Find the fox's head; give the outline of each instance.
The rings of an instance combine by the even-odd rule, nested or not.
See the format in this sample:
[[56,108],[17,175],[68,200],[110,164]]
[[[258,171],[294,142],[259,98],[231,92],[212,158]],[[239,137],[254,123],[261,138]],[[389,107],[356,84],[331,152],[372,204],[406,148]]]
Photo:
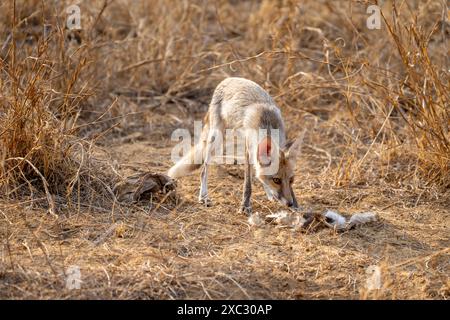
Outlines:
[[[263,185],[269,200],[276,199],[283,204],[292,207],[295,203],[292,186],[294,179],[294,174],[297,158],[300,152],[301,144],[304,136],[302,135],[296,139],[287,143],[284,147],[279,147],[269,137],[262,139],[258,145],[255,168],[256,168],[256,176]],[[275,168],[273,165],[275,161]]]

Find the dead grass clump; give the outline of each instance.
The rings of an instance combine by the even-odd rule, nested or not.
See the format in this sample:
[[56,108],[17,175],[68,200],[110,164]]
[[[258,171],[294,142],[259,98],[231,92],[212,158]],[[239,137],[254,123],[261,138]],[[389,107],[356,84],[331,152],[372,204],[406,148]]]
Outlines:
[[[79,77],[86,65],[87,57],[82,48],[76,52],[69,52],[66,35],[57,18],[52,19],[53,25],[51,29],[40,28],[50,13],[47,9],[32,11],[31,8],[40,8],[37,3],[23,4],[18,10],[15,2],[11,0],[9,8],[10,14],[9,28],[5,28],[9,41],[3,47],[0,63],[1,98],[0,113],[0,189],[5,197],[22,197],[27,194],[34,198],[36,193],[44,192],[51,208],[54,212],[54,197],[71,201],[85,199],[91,195],[93,190],[101,194],[106,195],[103,179],[111,174],[99,171],[100,167],[93,156],[94,145],[77,136],[80,127],[76,124],[82,104],[91,93],[88,82],[81,82]],[[31,30],[35,32],[32,37],[22,37]]]
[[[386,23],[390,34],[396,46],[404,67],[404,75],[401,83],[398,83],[398,97],[392,104],[406,123],[411,136],[416,145],[416,157],[420,162],[419,166],[421,173],[429,184],[435,183],[446,187],[450,187],[450,135],[449,131],[450,115],[450,92],[448,72],[445,68],[445,64],[441,66],[433,62],[428,49],[431,40],[435,33],[448,32],[446,20],[438,21],[427,29],[413,22],[407,25],[402,25],[394,18],[395,24]],[[396,5],[393,6],[394,16],[398,15]]]
[[163,196],[165,198],[169,197],[174,200],[176,200],[176,182],[166,175],[149,172],[145,172],[133,175],[121,181],[114,186],[114,191],[117,196],[118,201],[129,202],[137,202],[142,200],[153,201],[153,197]]

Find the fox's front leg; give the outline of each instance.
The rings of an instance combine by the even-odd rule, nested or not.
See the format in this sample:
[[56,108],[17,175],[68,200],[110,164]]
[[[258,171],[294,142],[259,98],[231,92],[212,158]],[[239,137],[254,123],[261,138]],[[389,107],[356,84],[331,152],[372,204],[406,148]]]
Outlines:
[[247,148],[246,147],[245,154],[245,160],[244,179],[243,200],[242,199],[241,211],[248,215],[252,212],[251,203],[252,184],[251,167],[249,159],[249,153]]

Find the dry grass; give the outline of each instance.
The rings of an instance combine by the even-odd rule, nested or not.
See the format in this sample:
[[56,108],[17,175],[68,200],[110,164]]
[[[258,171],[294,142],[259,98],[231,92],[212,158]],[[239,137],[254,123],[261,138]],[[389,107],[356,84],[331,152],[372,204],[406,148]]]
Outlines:
[[[5,1],[0,4],[0,231],[3,240],[0,255],[0,298],[405,298],[449,298],[448,266],[450,182],[450,134],[448,37],[450,30],[445,1],[384,1],[382,30],[369,30],[366,26],[366,1],[129,1],[81,1],[82,31],[70,31],[65,28],[65,8],[71,1]],[[295,190],[303,207],[319,212],[329,208],[348,213],[372,210],[380,215],[381,221],[338,235],[327,229],[306,235],[268,225],[254,229],[235,210],[242,184],[240,168],[216,167],[211,183],[214,208],[203,208],[195,202],[198,185],[197,176],[179,180],[179,204],[161,199],[129,206],[117,203],[111,191],[114,181],[133,172],[148,170],[162,172],[170,166],[171,132],[178,127],[192,128],[193,119],[201,119],[216,84],[226,76],[249,77],[264,86],[278,102],[291,133],[308,128]],[[376,264],[382,267],[383,289],[368,293],[364,288],[367,266]],[[83,279],[82,290],[65,290],[64,273],[69,265],[80,265]],[[267,213],[280,209],[276,204],[268,204],[256,187],[255,210]]]

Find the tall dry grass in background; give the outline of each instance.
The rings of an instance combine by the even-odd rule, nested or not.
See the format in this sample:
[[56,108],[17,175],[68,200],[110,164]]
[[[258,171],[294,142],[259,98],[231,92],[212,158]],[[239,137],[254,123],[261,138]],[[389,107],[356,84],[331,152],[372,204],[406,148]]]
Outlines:
[[307,146],[324,155],[328,163],[321,172],[325,183],[335,186],[387,183],[395,186],[444,191],[450,187],[449,72],[447,39],[450,30],[444,1],[386,1],[382,8],[383,22],[381,30],[369,30],[366,26],[368,1],[244,1],[79,1],[82,13],[82,31],[73,32],[65,27],[65,9],[71,1],[8,1],[0,3],[1,74],[0,79],[0,182],[3,195],[10,196],[45,192],[47,199],[56,196],[72,199],[94,197],[109,186],[101,176],[113,174],[111,167],[92,165],[97,159],[93,150],[111,135],[120,135],[129,130],[138,130],[146,123],[136,114],[148,109],[169,114],[171,105],[186,116],[204,112],[213,88],[223,78],[230,75],[246,77],[259,83],[269,90],[283,110],[286,120],[293,131],[306,126],[310,129],[306,138]]
[[0,143],[0,190],[5,197],[22,198],[29,195],[34,200],[45,200],[54,214],[58,207],[55,203],[71,205],[74,201],[79,203],[80,198],[88,199],[95,193],[101,200],[108,192],[108,187],[104,182],[106,176],[111,175],[97,169],[99,165],[92,155],[93,139],[89,141],[79,136],[80,128],[84,126],[77,122],[82,106],[93,93],[92,82],[84,75],[90,63],[86,47],[69,48],[64,20],[52,13],[65,9],[63,5],[52,6],[43,1],[11,1],[2,7],[2,35],[5,41],[2,45],[0,64],[1,68]]

